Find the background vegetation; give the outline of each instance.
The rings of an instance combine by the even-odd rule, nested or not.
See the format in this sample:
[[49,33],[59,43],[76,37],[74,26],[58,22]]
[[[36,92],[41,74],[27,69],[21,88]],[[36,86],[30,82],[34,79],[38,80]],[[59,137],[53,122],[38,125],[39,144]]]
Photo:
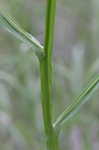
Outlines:
[[[39,67],[39,63],[36,57],[30,54],[31,50],[30,47],[16,39],[11,35],[7,32],[0,28],[0,150],[42,150],[45,148],[45,144],[46,139],[44,135],[43,128],[42,113],[40,99],[40,90]],[[99,44],[98,40],[99,38],[99,4],[98,0],[57,0],[57,14],[55,28],[55,36],[53,60],[53,85],[52,106],[52,110],[55,118],[64,110],[65,106],[70,104],[73,98],[78,94],[88,81],[94,74],[99,73],[99,49],[98,51]],[[98,109],[99,105],[99,94],[97,93],[92,97],[92,101],[86,104],[80,112],[75,118],[70,120],[64,127],[60,135],[60,142],[61,150],[65,149],[70,150],[97,150],[99,146],[99,113]],[[44,36],[45,22],[45,15],[46,1],[42,0],[0,0],[0,7],[5,9],[23,28],[32,34],[43,43]]]

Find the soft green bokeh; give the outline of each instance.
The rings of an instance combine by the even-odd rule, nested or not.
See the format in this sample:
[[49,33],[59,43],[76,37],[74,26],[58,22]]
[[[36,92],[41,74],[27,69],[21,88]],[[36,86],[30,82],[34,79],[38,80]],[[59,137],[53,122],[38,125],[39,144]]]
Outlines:
[[[39,67],[39,62],[35,56],[30,56],[30,53],[28,53],[29,47],[24,43],[23,43],[1,28],[0,29],[0,150],[43,150],[45,147],[45,140],[46,140],[43,129],[42,113],[40,99],[40,90]],[[57,0],[57,13],[55,31],[55,43],[53,59],[53,83],[52,102],[52,106],[53,120],[63,111],[65,107],[71,103],[74,97],[78,94],[88,81],[94,74],[99,73],[99,41],[98,43],[99,35],[99,0],[78,0]],[[86,104],[77,115],[66,124],[61,132],[60,136],[60,140],[61,150],[98,150],[99,144],[99,95],[97,92],[92,99],[92,101]],[[0,7],[10,14],[23,28],[37,38],[43,45],[44,34],[44,30],[46,1],[42,0],[0,0]]]

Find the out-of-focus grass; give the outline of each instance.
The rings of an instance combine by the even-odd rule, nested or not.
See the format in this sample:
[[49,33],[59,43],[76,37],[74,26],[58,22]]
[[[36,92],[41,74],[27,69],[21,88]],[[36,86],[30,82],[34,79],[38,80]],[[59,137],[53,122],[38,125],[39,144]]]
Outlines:
[[[6,32],[0,29],[0,149],[3,150],[34,150],[40,150],[44,149],[45,136],[43,134],[43,129],[42,114],[40,100],[40,93],[39,70],[39,66],[38,62],[36,58],[31,56],[27,51],[29,47],[17,40],[15,40]],[[65,106],[71,103],[74,96],[78,94],[94,71],[94,74],[99,72],[99,63],[98,59],[99,55],[98,45],[99,21],[98,17],[99,5],[97,0],[90,2],[89,0],[83,1],[71,1],[67,0],[65,1],[59,1],[58,4],[56,26],[56,32],[54,56],[53,61],[55,65],[53,65],[53,88],[52,103],[53,107],[54,119],[63,111]],[[61,149],[75,150],[87,150],[94,149],[92,150],[98,149],[99,141],[98,133],[99,131],[99,114],[98,110],[99,104],[98,98],[99,98],[98,92],[94,97],[92,102],[87,104],[75,118],[75,119],[69,121],[67,125],[64,125],[64,129],[61,131],[60,140],[61,145]],[[13,1],[4,0],[6,1],[1,0],[0,7],[5,7],[27,31],[34,34],[41,42],[43,42],[43,38],[45,10],[45,1],[28,0],[28,2],[24,0],[17,0]]]

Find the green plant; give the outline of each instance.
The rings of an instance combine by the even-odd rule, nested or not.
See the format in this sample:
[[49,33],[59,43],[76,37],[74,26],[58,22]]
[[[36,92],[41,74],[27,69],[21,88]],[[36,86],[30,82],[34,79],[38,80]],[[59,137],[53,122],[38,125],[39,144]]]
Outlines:
[[46,27],[45,33],[45,37],[44,48],[40,43],[40,42],[31,35],[25,31],[18,25],[16,23],[13,19],[2,11],[0,11],[0,25],[4,28],[5,28],[9,31],[14,35],[20,39],[28,44],[32,45],[31,46],[38,58],[40,63],[40,73],[41,85],[42,105],[43,115],[45,132],[46,136],[46,140],[47,150],[58,150],[59,148],[58,140],[59,134],[59,132],[62,127],[63,123],[64,123],[70,119],[74,114],[78,112],[78,110],[86,101],[91,99],[91,96],[93,93],[98,87],[99,79],[99,75],[96,76],[88,85],[85,89],[81,91],[80,95],[76,98],[72,104],[66,108],[64,112],[58,117],[54,123],[52,121],[51,104],[51,99],[52,73],[52,56],[53,42],[54,32],[55,16],[56,4],[56,0],[48,0],[47,8]]

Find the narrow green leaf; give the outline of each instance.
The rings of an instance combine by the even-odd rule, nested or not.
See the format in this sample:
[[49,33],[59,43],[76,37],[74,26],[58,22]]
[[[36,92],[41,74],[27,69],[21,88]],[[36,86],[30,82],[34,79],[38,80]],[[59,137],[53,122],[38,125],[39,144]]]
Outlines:
[[37,39],[30,34],[25,31],[16,23],[14,19],[13,19],[2,11],[0,9],[0,26],[4,28],[8,31],[10,32],[15,36],[24,42],[25,42],[31,45],[32,48],[33,46],[33,49],[36,54],[36,55],[40,57],[44,55],[43,48],[43,47]]
[[81,91],[80,95],[75,99],[73,103],[68,106],[64,111],[57,119],[53,125],[55,129],[56,127],[57,129],[57,127],[62,125],[63,124],[76,114],[83,104],[84,104],[89,100],[91,100],[91,97],[95,91],[99,88],[99,75],[97,75],[88,85],[85,89]]

